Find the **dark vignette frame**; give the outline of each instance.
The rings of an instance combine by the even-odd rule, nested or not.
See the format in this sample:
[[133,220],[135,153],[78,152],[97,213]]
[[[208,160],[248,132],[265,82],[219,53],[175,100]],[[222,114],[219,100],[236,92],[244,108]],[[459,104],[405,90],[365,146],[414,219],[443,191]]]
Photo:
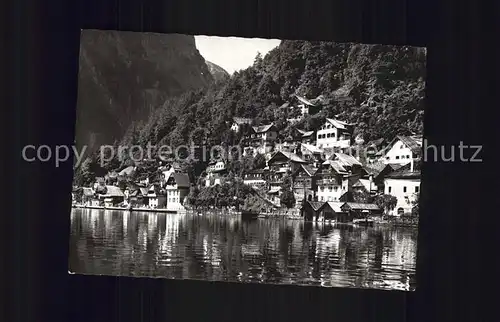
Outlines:
[[[470,21],[462,17],[475,14],[474,4],[459,7],[455,1],[447,4],[421,0],[305,1],[245,1],[213,0],[201,2],[192,0],[175,1],[119,1],[91,0],[78,2],[58,1],[36,4],[26,1],[16,1],[20,13],[9,16],[15,24],[10,69],[16,109],[7,125],[16,127],[10,133],[9,155],[13,160],[8,168],[13,187],[7,194],[7,222],[2,228],[10,242],[2,253],[9,266],[4,274],[8,302],[0,307],[7,310],[5,321],[199,321],[224,320],[273,321],[277,320],[346,321],[481,321],[479,305],[489,303],[479,295],[482,276],[478,267],[457,256],[459,250],[466,252],[476,251],[483,234],[476,229],[481,223],[476,215],[486,207],[470,200],[484,200],[489,193],[482,184],[488,180],[479,164],[426,163],[423,170],[417,273],[417,291],[410,293],[394,291],[236,284],[73,275],[67,273],[70,196],[72,172],[70,161],[57,169],[52,164],[22,163],[19,149],[26,144],[73,144],[74,134],[80,28],[167,32],[229,36],[342,41],[428,47],[426,102],[424,136],[433,144],[456,144],[459,139],[479,145],[490,132],[478,130],[480,109],[486,109],[483,92],[492,89],[493,84],[481,88],[478,74],[487,68],[470,46],[480,38],[470,30]],[[453,229],[448,229],[453,218]]]

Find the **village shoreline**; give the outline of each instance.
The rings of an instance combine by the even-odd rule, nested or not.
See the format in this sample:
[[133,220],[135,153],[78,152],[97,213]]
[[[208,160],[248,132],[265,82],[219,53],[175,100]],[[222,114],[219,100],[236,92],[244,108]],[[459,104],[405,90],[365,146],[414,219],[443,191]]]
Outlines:
[[[378,218],[368,220],[370,221],[361,220],[349,222],[340,222],[336,220],[326,219],[322,218],[317,220],[308,220],[301,216],[300,215],[299,209],[293,209],[286,212],[280,211],[272,213],[262,213],[256,216],[254,219],[274,219],[299,220],[309,224],[313,223],[318,224],[322,224],[348,226],[373,226],[378,227],[383,226],[401,228],[418,228],[418,223],[402,220],[399,218],[395,218],[392,220],[385,220]],[[104,210],[119,211],[131,213],[145,212],[149,213],[168,214],[186,214],[202,216],[211,215],[233,216],[242,217],[242,211],[218,209],[180,209],[178,210],[162,208],[139,208],[111,207],[88,205],[79,205],[75,204],[71,206],[74,209],[85,209]]]

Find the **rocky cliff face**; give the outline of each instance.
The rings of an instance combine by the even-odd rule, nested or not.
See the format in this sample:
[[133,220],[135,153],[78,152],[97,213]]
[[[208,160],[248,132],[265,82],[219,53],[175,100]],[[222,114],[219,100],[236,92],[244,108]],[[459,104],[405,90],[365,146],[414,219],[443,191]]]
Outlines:
[[203,58],[196,48],[194,37],[186,35],[86,30],[81,35],[78,101],[77,106],[76,142],[78,146],[89,145],[91,149],[102,144],[111,144],[122,137],[132,120],[146,119],[152,110],[162,106],[166,99],[178,96],[188,91],[208,86],[214,80]]
[[207,67],[208,65],[209,70],[212,75],[214,79],[214,80],[218,82],[227,80],[230,76],[228,72],[224,69],[218,65],[213,63],[209,61],[206,61]]

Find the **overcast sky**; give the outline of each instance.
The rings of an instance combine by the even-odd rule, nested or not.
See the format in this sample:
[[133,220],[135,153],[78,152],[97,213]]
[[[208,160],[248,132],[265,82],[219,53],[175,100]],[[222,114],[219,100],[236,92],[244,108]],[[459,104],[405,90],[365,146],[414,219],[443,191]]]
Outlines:
[[275,47],[279,45],[280,40],[272,39],[247,38],[227,37],[203,36],[195,36],[196,44],[197,48],[203,57],[207,60],[218,65],[231,74],[236,71],[246,68],[253,64],[254,59],[259,51],[263,56]]

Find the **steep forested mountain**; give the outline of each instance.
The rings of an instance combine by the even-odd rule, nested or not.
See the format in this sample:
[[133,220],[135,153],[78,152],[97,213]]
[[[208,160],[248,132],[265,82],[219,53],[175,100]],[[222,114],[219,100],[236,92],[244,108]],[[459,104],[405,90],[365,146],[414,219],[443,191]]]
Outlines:
[[422,133],[422,124],[426,53],[424,48],[404,47],[393,47],[377,45],[344,44],[328,42],[284,41],[264,57],[257,56],[252,66],[231,76],[227,81],[213,85],[206,89],[188,92],[178,99],[169,99],[153,113],[145,124],[132,124],[123,143],[168,142],[175,144],[186,143],[194,129],[200,127],[208,129],[208,141],[228,141],[230,134],[228,123],[235,116],[254,118],[257,125],[274,121],[284,136],[289,129],[286,110],[277,108],[286,102],[292,101],[294,94],[316,99],[324,105],[323,111],[313,118],[307,118],[296,126],[309,129],[327,116],[337,116],[345,121],[357,123],[355,134],[363,134],[365,141],[382,137],[391,140],[395,134]]
[[168,98],[175,97],[185,92],[205,87],[214,80],[203,58],[196,49],[194,37],[186,35],[88,30],[84,30],[81,36],[79,82],[79,91],[77,107],[77,120],[76,141],[79,146],[88,145],[112,144],[115,140],[120,139],[133,120],[146,119],[154,108],[162,105]]
[[[257,56],[252,66],[234,74],[229,78],[218,82],[212,82],[206,87],[186,92],[177,97],[157,96],[156,103],[164,99],[145,121],[132,122],[120,142],[126,145],[167,144],[175,147],[203,134],[205,144],[233,143],[239,138],[229,129],[233,116],[253,118],[255,124],[275,123],[282,139],[288,137],[295,127],[305,130],[313,129],[322,123],[326,117],[336,116],[342,120],[357,124],[354,135],[362,135],[365,141],[382,137],[390,141],[395,135],[421,134],[424,96],[426,50],[422,48],[307,41],[282,41],[280,45],[268,53],[265,57]],[[323,105],[323,111],[312,117],[308,116],[297,124],[290,124],[287,119],[297,116],[297,111],[278,108],[287,102],[294,102],[294,93],[315,100]],[[144,70],[138,74],[150,77]],[[137,97],[137,104],[142,104],[141,98]],[[135,90],[132,86],[127,93]]]

